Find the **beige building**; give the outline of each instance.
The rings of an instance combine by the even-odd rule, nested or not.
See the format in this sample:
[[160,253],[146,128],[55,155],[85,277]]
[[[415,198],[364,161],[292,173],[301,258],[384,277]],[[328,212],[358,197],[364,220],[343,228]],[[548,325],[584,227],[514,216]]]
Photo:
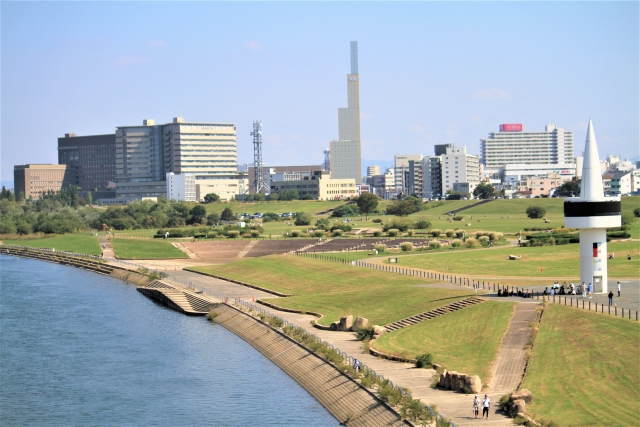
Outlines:
[[70,183],[71,177],[67,169],[67,165],[41,164],[27,164],[23,165],[14,165],[14,191],[17,199],[21,192],[24,196],[24,199],[38,199],[42,193],[50,191],[57,192],[64,188]]
[[271,181],[271,185],[270,189],[271,193],[277,193],[283,190],[289,190],[294,189],[297,191],[300,198],[309,197],[315,200],[343,200],[341,199],[356,197],[358,194],[355,179],[332,179],[327,171],[319,171],[310,176],[304,178],[300,180],[276,181]]
[[551,195],[551,191],[560,186],[567,180],[554,173],[548,173],[546,177],[531,177],[526,179],[524,187],[519,188],[520,191],[530,191],[531,197],[547,197]]
[[196,201],[200,202],[204,201],[204,197],[208,194],[213,193],[217,194],[222,201],[233,201],[236,195],[244,194],[249,187],[249,179],[246,173],[241,173],[234,177],[234,179],[216,179],[196,180],[195,191],[195,195]]
[[367,177],[372,177],[376,175],[380,175],[380,167],[376,165],[372,165],[367,167]]

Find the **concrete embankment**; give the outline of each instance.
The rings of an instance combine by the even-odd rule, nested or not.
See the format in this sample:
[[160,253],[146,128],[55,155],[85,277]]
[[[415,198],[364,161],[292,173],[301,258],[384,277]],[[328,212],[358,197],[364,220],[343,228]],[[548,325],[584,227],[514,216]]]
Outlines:
[[[412,425],[401,420],[397,413],[349,377],[339,372],[331,365],[299,344],[256,319],[228,306],[220,304],[214,311],[219,313],[215,321],[245,340],[282,369],[301,385],[321,403],[340,423],[350,427],[401,426]],[[291,404],[294,402],[283,402],[283,404]]]

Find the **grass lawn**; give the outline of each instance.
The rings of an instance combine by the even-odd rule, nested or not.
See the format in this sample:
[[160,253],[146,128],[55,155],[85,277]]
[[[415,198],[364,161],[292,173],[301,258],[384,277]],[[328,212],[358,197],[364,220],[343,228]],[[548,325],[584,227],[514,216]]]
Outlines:
[[347,265],[292,256],[268,256],[228,264],[193,268],[198,271],[206,272],[238,280],[296,296],[274,300],[275,304],[289,308],[317,312],[324,314],[321,324],[327,325],[343,316],[350,315],[366,317],[371,324],[385,324],[456,301],[475,294],[467,290],[451,290],[447,289],[410,286],[425,283],[422,279],[366,269],[355,269]]
[[[579,277],[579,244],[569,244],[568,245],[536,247],[528,248],[514,247],[468,251],[454,251],[442,253],[429,253],[421,255],[398,257],[398,265],[451,273],[485,276],[522,276],[539,278],[552,277]],[[638,277],[640,273],[640,243],[632,241],[626,242],[610,242],[608,246],[608,252],[616,252],[616,257],[608,262],[609,277],[614,278],[621,277]],[[515,261],[508,261],[509,254],[521,255],[522,259]],[[632,256],[631,262],[626,259],[627,253]]]
[[140,240],[120,239],[116,237],[111,239],[112,244],[117,258],[122,259],[164,259],[189,258],[186,254],[174,247],[171,243],[163,241]]
[[244,203],[240,202],[214,203],[204,205],[208,214],[215,213],[220,213],[227,207],[231,209],[233,213],[246,213],[253,214],[257,212],[265,213],[268,212],[280,213],[289,212],[305,212],[313,215],[322,212],[333,209],[346,203],[342,201],[274,201],[272,202],[254,202]]
[[66,234],[64,235],[57,235],[53,237],[45,237],[34,239],[3,240],[3,243],[37,248],[43,248],[80,253],[94,255],[100,255],[102,254],[98,238],[89,234]]
[[546,419],[552,420],[562,426],[629,426],[638,425],[638,415],[640,411],[640,372],[638,355],[640,351],[640,324],[634,321],[605,316],[552,304],[545,311],[522,388],[530,390],[534,397],[533,403],[527,407],[527,411]]
[[406,355],[413,358],[420,354],[431,352],[434,362],[444,364],[448,369],[472,375],[479,375],[483,383],[488,383],[491,366],[491,361],[495,360],[500,342],[507,329],[509,320],[513,312],[514,303],[507,303],[488,301],[437,318],[382,335],[374,344],[375,348],[388,354]]

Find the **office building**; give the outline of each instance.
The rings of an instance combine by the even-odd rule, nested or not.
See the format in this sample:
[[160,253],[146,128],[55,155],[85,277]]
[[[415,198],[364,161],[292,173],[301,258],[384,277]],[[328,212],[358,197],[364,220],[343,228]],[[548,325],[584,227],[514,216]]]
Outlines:
[[222,201],[230,201],[235,199],[235,196],[245,194],[249,188],[249,176],[243,172],[239,172],[235,174],[215,179],[196,180],[196,201],[202,202],[207,194],[214,193],[218,195]]
[[317,171],[310,176],[306,176],[299,180],[277,181],[270,181],[270,193],[278,193],[284,190],[296,189],[300,198],[308,198],[316,200],[340,200],[354,197],[358,195],[358,190],[354,179],[337,179],[331,178],[330,173],[326,171]]
[[548,124],[543,132],[523,131],[522,124],[502,124],[499,132],[490,133],[488,138],[481,139],[481,162],[488,170],[497,169],[509,164],[545,165],[568,164],[572,163],[574,158],[573,133],[560,128],[553,124]]
[[63,164],[59,165],[49,164],[27,164],[23,165],[14,165],[14,192],[17,202],[21,194],[25,199],[31,199],[35,200],[39,199],[41,194],[45,192],[57,192],[69,186],[73,178],[72,174],[68,173],[67,166]]
[[407,194],[414,195],[418,197],[423,197],[423,178],[422,159],[420,160],[409,160],[409,170],[408,177]]
[[64,137],[58,138],[58,164],[63,164],[67,166],[67,172],[69,176],[69,185],[74,185],[85,191],[103,191],[112,183],[116,182],[115,139],[115,134],[110,134],[83,136],[78,136],[74,133],[67,133]]
[[[269,166],[263,164],[262,172],[264,181],[268,190],[270,187],[269,182],[270,178],[269,175],[282,174],[300,174],[300,178],[311,176],[316,172],[322,171],[324,165],[295,165]],[[249,188],[253,187],[255,179],[254,166],[248,166]]]
[[548,197],[552,195],[556,188],[562,185],[565,180],[559,175],[550,171],[546,176],[540,176],[530,177],[524,180],[524,186],[519,187],[519,192],[525,192],[532,197]]
[[551,173],[559,175],[563,180],[563,182],[571,179],[577,172],[575,163],[568,164],[539,164],[535,165],[527,164],[508,164],[499,169],[497,174],[504,184],[509,184],[524,180],[528,178],[540,176],[547,176]]
[[116,129],[116,197],[160,197],[166,195],[166,173],[171,172],[178,174],[195,174],[196,183],[209,180],[234,179],[237,175],[236,128],[234,124],[222,123],[185,122],[183,118],[175,117],[172,123],[157,126],[153,120],[144,120],[142,126],[121,126]]
[[331,177],[337,179],[354,179],[357,184],[361,183],[361,150],[360,127],[359,90],[358,55],[357,41],[351,41],[351,73],[347,75],[348,108],[339,108],[338,113],[338,140],[331,141],[330,146],[330,163]]
[[455,183],[465,183],[469,184],[466,188],[471,188],[478,185],[479,181],[479,161],[478,156],[472,155],[466,153],[466,146],[462,147],[457,147],[453,145],[446,148],[446,153],[441,156],[441,164],[442,170],[441,174],[442,188],[445,194],[449,190],[457,191],[453,188]]
[[166,173],[166,196],[168,200],[194,202],[196,201],[196,184],[195,175],[191,174],[175,174],[172,172]]
[[367,167],[367,177],[370,177],[381,174],[380,173],[380,167],[376,165],[372,165]]
[[409,192],[409,185],[410,181],[409,176],[410,172],[409,163],[410,161],[421,162],[423,157],[421,154],[414,154],[412,155],[398,155],[394,156],[394,171],[395,193],[398,194],[413,194]]
[[436,155],[434,156],[428,156],[422,159],[422,175],[423,197],[430,200],[437,199],[443,196],[442,185],[442,176],[441,155]]

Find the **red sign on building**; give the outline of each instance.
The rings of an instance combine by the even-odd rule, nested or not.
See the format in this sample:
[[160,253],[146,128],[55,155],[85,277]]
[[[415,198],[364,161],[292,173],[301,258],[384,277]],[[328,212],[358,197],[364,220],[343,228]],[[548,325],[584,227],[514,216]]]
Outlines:
[[501,124],[500,127],[500,132],[521,132],[522,130],[522,124]]

